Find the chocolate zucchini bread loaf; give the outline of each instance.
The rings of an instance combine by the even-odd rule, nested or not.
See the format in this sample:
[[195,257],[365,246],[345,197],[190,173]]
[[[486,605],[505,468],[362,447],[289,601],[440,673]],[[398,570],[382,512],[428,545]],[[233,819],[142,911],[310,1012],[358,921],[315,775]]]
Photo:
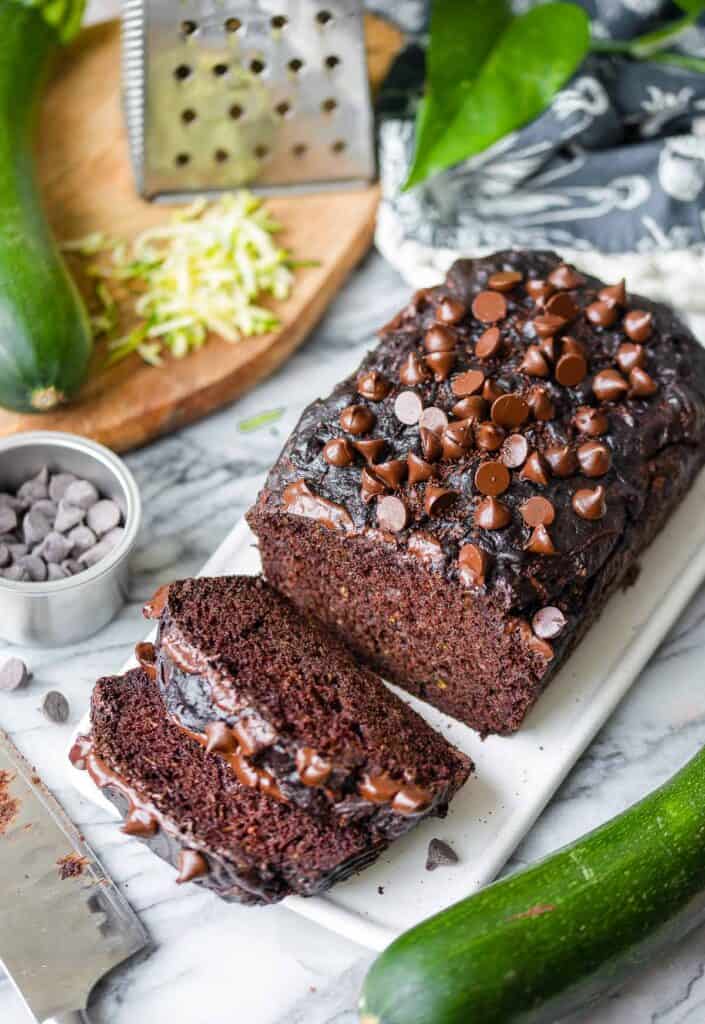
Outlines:
[[325,629],[298,610],[259,577],[233,576],[182,580],[160,589],[145,613],[160,620],[155,654],[140,645],[139,655],[147,671],[155,671],[168,714],[190,737],[229,765],[242,785],[256,788],[276,800],[293,803],[310,812],[364,823],[366,828],[392,839],[431,814],[444,815],[452,795],[466,781],[472,764],[393,693],[371,671],[356,664],[349,652]]
[[382,342],[328,398],[307,408],[247,518],[258,538],[267,580],[298,605],[330,625],[360,657],[384,675],[484,733],[512,732],[687,490],[705,458],[705,352],[669,309],[581,274],[550,252],[504,252],[482,259],[457,261],[441,286],[420,292],[382,332]]
[[291,804],[280,803],[251,787],[241,785],[223,759],[205,752],[167,719],[156,683],[140,668],[119,677],[104,678],[96,684],[91,700],[91,736],[79,740],[70,754],[73,765],[85,769],[125,818],[124,831],[143,839],[157,854],[178,868],[178,882],[197,881],[227,900],[253,904],[275,902],[290,894],[313,895],[371,863],[386,845],[382,839],[357,823],[342,824],[333,816],[315,817]]

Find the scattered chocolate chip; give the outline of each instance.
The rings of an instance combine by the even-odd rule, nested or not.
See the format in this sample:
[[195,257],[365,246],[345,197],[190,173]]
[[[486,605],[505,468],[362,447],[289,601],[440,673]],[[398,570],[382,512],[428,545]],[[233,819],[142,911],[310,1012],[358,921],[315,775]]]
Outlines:
[[561,264],[552,271],[548,276],[548,282],[556,288],[569,290],[577,288],[584,284],[584,278],[573,268],[566,264]]
[[422,359],[416,352],[410,352],[402,364],[399,371],[399,378],[402,384],[409,386],[414,386],[429,379],[430,376]]
[[450,374],[455,364],[456,358],[455,352],[431,352],[426,357],[426,362],[428,366],[433,371],[434,379],[439,382],[446,380]]
[[376,479],[373,475],[367,468],[363,468],[361,474],[361,495],[364,502],[368,502],[374,497],[384,493],[385,488],[382,482]]
[[555,287],[547,281],[542,279],[529,279],[525,285],[526,290],[536,304],[542,304],[554,293]]
[[572,506],[576,514],[581,518],[587,520],[597,520],[603,517],[606,512],[606,492],[604,486],[600,485],[593,489],[580,489],[575,492],[572,498]]
[[501,271],[491,274],[487,282],[490,289],[501,292],[506,292],[510,291],[523,281],[523,274],[515,271]]
[[607,416],[602,410],[587,406],[580,406],[576,411],[573,418],[573,422],[578,430],[583,434],[594,437],[601,436],[606,433],[609,425]]
[[448,424],[448,418],[446,414],[441,408],[430,406],[423,410],[419,418],[419,426],[428,430],[435,434],[441,434]]
[[458,560],[461,579],[467,584],[478,586],[484,586],[488,559],[484,551],[477,545],[473,543],[466,543],[459,549]]
[[626,303],[626,292],[624,278],[620,282],[615,285],[603,287],[598,293],[598,299],[606,305],[623,307]]
[[424,482],[433,477],[435,471],[432,465],[413,452],[409,452],[407,456],[408,478],[409,484],[414,485],[418,483]]
[[582,473],[589,477],[601,477],[609,470],[611,459],[610,451],[605,444],[591,440],[580,446],[577,450],[577,457]]
[[541,338],[545,338],[553,335],[567,325],[568,321],[566,318],[551,314],[546,313],[538,316],[532,321],[537,334]]
[[477,425],[475,431],[475,442],[477,447],[485,451],[496,451],[500,449],[506,436],[505,431],[492,422],[488,421]]
[[358,435],[366,433],[372,430],[375,424],[375,417],[371,410],[362,405],[350,405],[342,410],[339,419],[340,424],[343,430],[354,435]]
[[520,474],[520,479],[534,483],[545,487],[549,481],[549,472],[547,464],[541,455],[538,451],[534,451],[528,457]]
[[442,300],[436,310],[436,319],[444,324],[454,325],[460,322],[466,314],[467,310],[464,304],[455,298],[448,296]]
[[19,657],[9,657],[0,667],[0,691],[6,692],[10,692],[25,686],[28,682],[31,676],[26,664]]
[[509,508],[496,498],[490,496],[484,498],[478,505],[475,511],[474,519],[476,526],[490,531],[504,528],[511,522],[511,514]]
[[99,500],[99,494],[96,487],[89,481],[81,480],[77,480],[68,485],[64,493],[63,500],[69,505],[77,506],[82,509],[87,510]]
[[547,606],[538,610],[534,615],[532,619],[532,627],[535,634],[542,639],[550,640],[558,636],[562,631],[567,623],[564,615],[559,608],[552,606]]
[[611,402],[617,401],[625,394],[628,389],[628,384],[618,371],[611,369],[605,369],[596,374],[593,380],[592,388],[595,395],[600,401]]
[[497,291],[482,291],[474,299],[472,305],[472,312],[476,319],[484,323],[492,324],[505,318],[507,314],[507,302],[503,295]]
[[57,690],[47,692],[42,703],[42,710],[45,716],[51,721],[57,723],[62,723],[66,722],[69,716],[69,705],[65,696]]
[[402,499],[394,496],[386,496],[379,499],[377,506],[377,521],[380,527],[385,530],[396,533],[404,529],[408,522],[408,511]]
[[396,397],[394,405],[394,411],[396,416],[399,421],[407,425],[413,425],[419,422],[423,409],[423,404],[421,398],[414,391],[403,391]]
[[639,397],[648,397],[654,394],[657,390],[657,384],[646,371],[639,367],[635,367],[630,371],[629,378],[629,392],[630,396]]
[[449,489],[432,485],[427,485],[425,490],[424,503],[424,507],[427,515],[432,516],[440,514],[451,506],[457,496],[457,492]]
[[347,466],[353,462],[354,454],[351,444],[347,439],[339,437],[329,440],[325,445],[322,452],[324,460],[330,465],[339,468]]
[[405,459],[395,459],[383,463],[379,463],[374,466],[374,473],[376,477],[380,479],[391,489],[397,489],[406,478],[407,470],[407,464]]
[[429,843],[427,857],[425,866],[427,871],[431,871],[435,870],[439,867],[452,865],[458,863],[459,857],[448,843],[438,838],[432,838]]
[[481,390],[486,376],[482,370],[469,370],[464,373],[454,377],[451,383],[451,389],[457,397],[462,397],[474,395]]
[[454,404],[452,408],[452,412],[455,417],[461,419],[469,419],[480,420],[485,417],[487,410],[487,403],[485,399],[478,395],[464,397]]
[[56,518],[54,524],[54,530],[60,533],[66,533],[74,527],[82,523],[86,515],[86,510],[69,504],[62,498],[59,503]]
[[482,392],[482,397],[491,404],[493,402],[498,398],[505,394],[504,389],[497,384],[497,382],[490,379],[486,379]]
[[531,553],[545,556],[552,555],[556,553],[555,547],[547,529],[543,524],[540,524],[533,529],[529,539],[524,548]]
[[577,471],[578,467],[578,461],[574,451],[567,445],[554,445],[546,448],[543,453],[544,457],[548,463],[553,475],[559,477],[568,477]]
[[527,404],[535,420],[540,421],[551,421],[555,416],[555,407],[545,388],[536,387],[531,389],[526,397]]
[[632,310],[625,315],[623,322],[623,328],[625,332],[632,341],[641,343],[647,340],[651,334],[653,323],[653,318],[650,312],[639,310]]
[[360,395],[372,401],[377,402],[382,401],[387,395],[391,389],[391,382],[386,379],[383,375],[376,370],[370,370],[360,375],[357,379],[357,390]]
[[613,325],[617,319],[618,311],[616,305],[609,305],[603,302],[597,301],[587,306],[584,312],[587,320],[594,326],[605,328]]
[[529,451],[528,443],[525,437],[520,434],[511,434],[504,440],[501,450],[501,458],[505,466],[511,469],[515,469],[521,467],[527,459]]
[[476,471],[474,480],[477,490],[486,495],[497,496],[505,492],[509,487],[511,480],[509,471],[504,463],[496,460],[489,460],[480,464]]
[[420,432],[420,437],[422,452],[425,459],[429,462],[436,462],[441,458],[442,452],[442,445],[440,437],[435,432],[425,427],[421,427]]
[[586,376],[588,369],[587,363],[584,357],[580,354],[567,352],[562,355],[556,364],[555,373],[556,380],[563,386],[568,387],[573,387],[579,384]]
[[352,442],[353,448],[361,454],[367,463],[372,465],[381,458],[386,448],[386,440],[377,438],[379,439],[356,440]]
[[499,426],[512,428],[520,426],[529,418],[530,409],[528,404],[524,398],[517,394],[508,394],[498,397],[493,403],[491,409],[492,420]]
[[94,504],[87,512],[86,521],[87,525],[99,538],[116,527],[117,527],[121,519],[121,512],[117,504],[113,501],[109,499],[102,499]]
[[501,349],[502,345],[500,330],[496,327],[489,327],[478,339],[475,346],[475,355],[481,359],[488,359],[497,355]]
[[454,331],[447,327],[439,324],[433,324],[426,332],[424,339],[424,347],[427,353],[442,352],[450,352],[454,351],[457,345],[457,335]]
[[546,359],[541,349],[536,345],[530,345],[527,349],[521,362],[518,367],[520,371],[525,373],[530,376],[544,378],[549,375],[549,367]]
[[535,527],[540,525],[547,526],[551,524],[555,518],[555,509],[552,503],[547,499],[540,496],[535,496],[530,498],[521,506],[520,511],[525,524],[531,527]]
[[465,452],[472,447],[473,437],[473,420],[459,420],[449,424],[442,433],[441,438],[442,452],[444,459],[455,460],[462,458]]
[[643,368],[646,358],[646,354],[642,345],[630,342],[625,342],[619,346],[616,355],[616,362],[623,373],[629,374],[632,369],[636,367]]

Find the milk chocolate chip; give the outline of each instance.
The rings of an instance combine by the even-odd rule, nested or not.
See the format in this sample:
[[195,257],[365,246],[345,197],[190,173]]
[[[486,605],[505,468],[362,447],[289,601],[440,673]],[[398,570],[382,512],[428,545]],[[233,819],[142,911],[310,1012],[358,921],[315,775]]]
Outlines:
[[464,304],[455,298],[449,297],[445,297],[440,303],[436,311],[436,317],[441,323],[453,325],[459,323],[466,314],[467,310]]
[[464,373],[454,377],[451,383],[451,389],[456,396],[461,397],[473,395],[480,391],[484,383],[485,375],[483,371],[479,370],[469,370]]
[[363,468],[361,474],[361,495],[365,504],[374,497],[384,493],[385,488],[382,482],[376,479],[373,475],[367,468]]
[[501,529],[507,526],[511,520],[511,514],[509,508],[496,498],[490,496],[483,499],[478,505],[475,511],[474,519],[476,526],[491,531]]
[[391,489],[397,489],[406,478],[407,470],[407,464],[405,459],[394,459],[383,463],[379,463],[374,466],[374,475],[381,480]]
[[496,451],[500,449],[505,437],[505,431],[490,421],[478,424],[475,430],[475,440],[477,447],[485,451]]
[[397,418],[401,422],[407,425],[412,425],[418,422],[423,411],[423,404],[420,397],[414,391],[403,391],[397,397],[394,404],[394,411]]
[[493,402],[491,409],[492,420],[499,426],[512,428],[520,426],[529,418],[529,406],[525,399],[517,394],[507,394],[499,397]]
[[437,515],[448,509],[455,500],[458,493],[450,489],[432,485],[427,485],[425,492],[424,503],[425,512],[430,516]]
[[533,529],[529,539],[525,547],[526,550],[533,554],[548,556],[556,553],[555,547],[547,529],[543,524],[540,524]]
[[534,615],[532,619],[532,627],[535,634],[542,639],[550,640],[558,636],[562,631],[567,623],[564,615],[559,608],[552,606],[547,606],[538,610]]
[[384,399],[391,389],[391,382],[386,379],[383,375],[376,370],[370,370],[360,375],[357,380],[357,390],[360,395],[372,401],[378,402]]
[[455,332],[448,327],[438,324],[433,324],[426,332],[424,339],[424,347],[427,353],[440,352],[451,352],[455,350],[457,343],[457,336]]
[[430,375],[422,359],[417,353],[412,351],[408,355],[401,365],[399,372],[399,376],[401,383],[407,386],[414,386],[429,379]]
[[611,369],[606,369],[596,374],[593,380],[593,391],[598,400],[608,402],[618,401],[625,394],[628,389],[627,382],[618,371]]
[[553,403],[548,394],[544,388],[537,387],[531,389],[527,397],[527,403],[535,420],[540,421],[551,421],[555,416],[555,408]]
[[379,499],[377,506],[377,520],[380,528],[394,533],[399,532],[407,525],[408,519],[408,511],[402,499],[394,496],[386,496]]
[[458,560],[461,578],[467,585],[484,586],[487,567],[487,557],[485,553],[477,544],[468,543],[461,546],[458,556]]
[[525,524],[531,527],[535,527],[540,525],[547,526],[551,524],[555,518],[555,509],[552,503],[547,499],[540,496],[535,496],[530,498],[521,506],[520,511]]
[[587,520],[597,520],[603,517],[606,512],[606,492],[604,487],[600,485],[593,489],[580,489],[575,492],[572,498],[572,506],[576,514],[581,518]]
[[327,463],[335,467],[340,468],[350,465],[353,461],[354,455],[352,447],[349,441],[344,438],[334,438],[327,442],[323,449],[323,457]]
[[620,282],[615,285],[603,287],[598,293],[598,299],[607,306],[618,306],[623,307],[626,302],[626,292],[624,278]]
[[510,291],[523,281],[523,274],[515,271],[501,271],[491,274],[487,282],[490,289],[501,292],[506,292]]
[[593,437],[600,436],[607,432],[608,426],[608,419],[606,414],[602,410],[587,406],[579,406],[572,420],[580,433]]
[[436,462],[441,458],[442,452],[442,446],[440,438],[435,432],[424,427],[420,428],[420,437],[422,452],[425,459],[429,462]]
[[432,465],[413,452],[409,452],[407,456],[408,476],[409,484],[413,485],[417,483],[424,482],[433,477],[435,471]]
[[502,345],[500,330],[496,327],[489,327],[478,339],[475,346],[475,355],[481,359],[488,359],[498,355]]
[[504,440],[501,450],[501,457],[503,462],[508,468],[513,469],[519,468],[524,464],[528,456],[529,450],[528,442],[524,436],[520,434],[511,434]]
[[472,312],[476,319],[484,323],[494,323],[505,318],[507,314],[507,303],[505,297],[500,292],[494,291],[483,291],[478,294],[473,301],[472,306]]
[[521,362],[518,369],[530,376],[544,378],[549,375],[549,367],[545,357],[539,346],[531,345],[527,349]]
[[639,367],[635,367],[630,371],[629,378],[629,395],[636,397],[648,397],[654,394],[657,390],[657,385],[647,372]]
[[448,418],[446,414],[441,408],[430,406],[424,409],[419,419],[420,428],[424,428],[436,434],[441,434],[448,424]]
[[359,435],[369,432],[375,426],[375,417],[371,410],[362,405],[353,404],[348,406],[342,410],[339,420],[341,426],[343,430],[354,435]]
[[584,278],[579,274],[573,268],[566,264],[561,264],[552,271],[548,276],[548,282],[558,289],[572,289],[580,287],[584,282]]
[[625,342],[619,346],[616,355],[616,362],[623,373],[629,374],[632,369],[636,367],[643,368],[646,358],[646,354],[642,345],[630,342]]
[[618,312],[617,308],[614,304],[610,305],[600,301],[592,303],[585,308],[585,315],[588,321],[594,326],[606,328],[613,325],[617,318]]
[[491,496],[498,496],[508,489],[511,480],[509,471],[503,462],[490,460],[480,464],[476,471],[474,480],[476,488],[483,494]]
[[568,445],[555,445],[545,449],[543,454],[551,469],[553,475],[559,477],[568,477],[577,471],[578,465],[578,461],[574,452]]
[[623,327],[625,332],[632,341],[640,343],[646,341],[652,333],[653,319],[651,312],[639,310],[632,310],[625,315],[623,323]]
[[585,378],[588,368],[587,363],[583,355],[577,353],[565,352],[557,362],[555,370],[555,377],[559,384],[566,387],[573,387],[577,385]]
[[385,439],[379,439],[357,440],[352,442],[354,449],[360,453],[368,464],[373,464],[381,458],[385,450],[386,446]]
[[431,352],[426,357],[426,362],[428,366],[433,372],[435,380],[439,382],[447,379],[455,363],[456,357],[455,352]]
[[605,444],[594,441],[590,441],[580,446],[577,451],[577,455],[581,470],[584,475],[590,477],[599,477],[605,475],[609,469],[611,458],[609,450]]

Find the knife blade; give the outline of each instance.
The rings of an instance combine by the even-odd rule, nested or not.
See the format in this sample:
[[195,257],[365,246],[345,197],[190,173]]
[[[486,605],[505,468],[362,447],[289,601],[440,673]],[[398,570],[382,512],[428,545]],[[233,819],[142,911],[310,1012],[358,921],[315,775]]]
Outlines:
[[69,818],[6,734],[0,729],[0,960],[26,1005],[39,1021],[86,1008],[91,989],[104,974],[150,943],[144,927]]

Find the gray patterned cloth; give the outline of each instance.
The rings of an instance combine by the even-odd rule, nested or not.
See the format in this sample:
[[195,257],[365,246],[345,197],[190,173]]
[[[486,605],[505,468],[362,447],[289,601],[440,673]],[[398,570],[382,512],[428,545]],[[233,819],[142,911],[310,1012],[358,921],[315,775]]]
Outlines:
[[[423,36],[425,4],[401,4],[407,23],[421,33],[398,58],[382,95],[379,112],[380,164],[384,197],[378,234],[379,247],[407,276],[421,284],[425,264],[437,275],[456,252],[472,253],[507,247],[555,248],[570,255],[587,254],[580,262],[590,264],[593,254],[648,254],[652,259],[631,262],[639,269],[663,263],[662,254],[690,250],[699,260],[705,240],[705,74],[606,55],[590,55],[546,111],[481,154],[429,180],[409,193],[399,192],[414,150],[414,110],[423,86],[424,68]],[[642,34],[680,13],[674,4],[660,0],[582,0],[592,18],[594,35],[627,38]],[[705,28],[696,25],[678,39],[681,51],[705,57]]]

